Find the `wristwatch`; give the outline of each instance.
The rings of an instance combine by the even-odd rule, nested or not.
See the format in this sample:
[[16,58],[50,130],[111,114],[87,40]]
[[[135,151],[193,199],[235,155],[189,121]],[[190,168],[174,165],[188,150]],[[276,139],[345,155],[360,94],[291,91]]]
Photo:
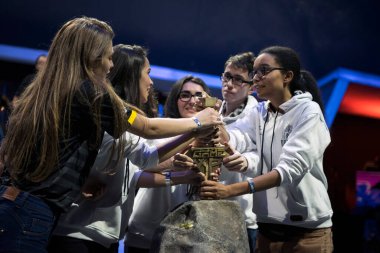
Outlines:
[[172,184],[171,175],[171,171],[168,171],[163,173],[165,176],[165,182],[166,186],[171,186]]
[[248,180],[247,178],[248,186],[249,184],[250,193],[254,193],[255,191],[255,185],[253,181],[253,178],[249,178]]

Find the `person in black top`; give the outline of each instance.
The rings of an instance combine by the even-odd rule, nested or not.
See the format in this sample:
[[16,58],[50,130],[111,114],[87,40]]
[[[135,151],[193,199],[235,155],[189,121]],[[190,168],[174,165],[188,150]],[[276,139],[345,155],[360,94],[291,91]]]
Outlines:
[[157,118],[151,119],[141,115],[138,109],[126,103],[117,96],[107,78],[107,74],[112,66],[112,41],[114,34],[111,27],[106,23],[94,18],[83,17],[72,19],[63,25],[54,38],[51,44],[46,65],[21,95],[13,110],[8,123],[8,130],[0,149],[0,162],[3,166],[0,172],[5,171],[4,175],[9,175],[11,185],[0,185],[0,252],[46,252],[46,248],[56,217],[68,208],[78,195],[81,187],[96,157],[105,131],[119,141],[112,153],[122,160],[123,146],[128,140],[123,137],[122,133],[127,130],[145,138],[160,138],[184,134],[177,138],[178,144],[168,145],[167,149],[161,149],[159,156],[167,153],[170,158],[173,147],[187,146],[197,134],[206,132],[210,133],[214,132],[213,126],[222,124],[217,111],[211,108],[207,108],[197,113],[192,119],[169,119]]
[[3,138],[4,138],[5,132],[4,133],[5,126],[7,122],[8,116],[11,110],[11,103],[6,95],[0,94],[0,143]]
[[35,72],[26,76],[22,81],[18,87],[14,95],[12,103],[13,103],[19,98],[21,94],[30,83],[35,79],[37,72],[41,70],[45,65],[47,60],[47,55],[43,54],[41,54],[36,58],[35,62],[34,67],[35,65]]

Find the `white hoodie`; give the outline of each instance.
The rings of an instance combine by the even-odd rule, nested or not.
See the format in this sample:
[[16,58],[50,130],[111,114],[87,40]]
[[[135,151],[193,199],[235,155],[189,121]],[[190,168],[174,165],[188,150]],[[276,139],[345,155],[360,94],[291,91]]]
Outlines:
[[308,228],[323,228],[332,226],[331,218],[333,213],[327,191],[327,180],[323,170],[323,154],[330,141],[330,134],[322,113],[318,104],[312,101],[311,93],[305,93],[294,96],[289,100],[281,105],[277,113],[269,109],[269,102],[262,102],[245,117],[236,121],[235,128],[230,130],[230,144],[240,152],[252,151],[257,153],[263,159],[255,163],[249,160],[249,166],[253,171],[255,176],[267,173],[272,169],[277,170],[282,178],[280,186],[254,193],[253,198],[254,203],[253,210],[256,214],[258,222],[283,224]]
[[[154,188],[140,188],[136,196],[133,207],[133,211],[130,217],[125,243],[130,247],[149,249],[153,237],[156,229],[158,228],[161,222],[169,212],[190,199],[187,195],[188,185],[185,184],[171,186]],[[172,139],[171,137],[166,139],[153,140],[155,144]]]
[[146,140],[128,132],[124,133],[128,142],[124,150],[125,159],[121,160],[114,169],[114,173],[104,173],[104,169],[107,165],[113,144],[114,138],[106,133],[103,138],[102,144],[94,164],[90,172],[89,178],[95,177],[101,180],[105,185],[105,193],[98,199],[87,199],[80,197],[76,202],[72,204],[68,212],[61,215],[58,222],[57,226],[53,232],[54,235],[65,236],[97,242],[108,248],[112,243],[116,243],[124,237],[130,215],[132,211],[137,182],[141,172],[135,164],[142,168],[156,167],[159,161],[156,146],[150,146]]
[[[251,194],[246,194],[239,196],[230,198],[230,200],[236,200],[240,205],[244,214],[247,228],[253,229],[257,229],[256,214],[252,212],[253,201]],[[242,173],[230,171],[223,166],[221,168],[221,174],[219,178],[220,182],[227,185],[232,184],[238,182],[244,181],[253,176],[252,170],[248,169]],[[234,127],[238,119],[244,117],[258,104],[256,99],[252,96],[248,96],[248,100],[242,112],[236,116],[232,117],[228,116],[223,117],[223,121],[227,130]],[[250,156],[246,155],[247,160],[251,160],[251,163],[257,162],[259,158],[256,153],[251,153]],[[225,101],[224,101],[221,107],[223,109]]]

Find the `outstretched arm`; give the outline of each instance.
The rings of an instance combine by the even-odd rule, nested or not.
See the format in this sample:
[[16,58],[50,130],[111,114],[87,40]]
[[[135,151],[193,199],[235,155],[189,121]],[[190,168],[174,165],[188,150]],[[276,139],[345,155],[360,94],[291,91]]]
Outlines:
[[148,118],[144,116],[137,114],[134,119],[131,123],[131,127],[127,130],[133,133],[144,138],[149,139],[162,138],[174,136],[190,132],[194,130],[201,130],[208,127],[216,125],[221,125],[222,123],[217,111],[211,108],[207,108],[195,114],[195,117],[191,118],[172,119],[170,118]]
[[163,143],[157,146],[158,150],[158,154],[160,162],[166,160],[170,158],[177,153],[189,148],[189,145],[194,142],[195,139],[199,137],[210,136],[214,134],[214,132],[218,130],[213,127],[207,127],[209,128],[205,128],[198,130],[200,131],[194,131],[178,136],[171,140],[165,143]]
[[[245,181],[228,185],[224,185],[220,183],[213,181],[207,180],[202,182],[201,187],[200,197],[203,199],[222,199],[237,196],[243,195],[251,192],[249,184],[247,181]],[[280,174],[275,170],[270,171],[270,172],[252,179],[254,184],[255,191],[260,191],[275,187],[279,185],[281,180]]]
[[167,178],[164,174],[151,172],[142,172],[137,183],[137,187],[147,188],[156,187],[168,186],[172,185],[185,184],[198,184],[205,179],[205,175],[201,173],[194,170],[187,170],[183,171],[179,171],[171,172],[169,183]]

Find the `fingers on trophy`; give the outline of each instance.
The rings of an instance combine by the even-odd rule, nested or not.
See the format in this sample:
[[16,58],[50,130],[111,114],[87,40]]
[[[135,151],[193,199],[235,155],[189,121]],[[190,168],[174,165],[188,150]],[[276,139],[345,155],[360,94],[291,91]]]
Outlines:
[[[210,180],[214,178],[216,170],[220,168],[224,157],[229,154],[225,151],[224,145],[215,142],[211,136],[207,143],[207,138],[203,138],[197,142],[196,141],[197,145],[192,147],[187,151],[186,155],[192,158],[195,163],[200,171],[205,174],[206,178]],[[219,98],[207,96],[202,98],[198,98],[200,103],[198,108],[202,108],[203,109],[207,107],[217,109],[221,106],[219,104],[218,106]],[[217,132],[213,135],[217,136]]]

